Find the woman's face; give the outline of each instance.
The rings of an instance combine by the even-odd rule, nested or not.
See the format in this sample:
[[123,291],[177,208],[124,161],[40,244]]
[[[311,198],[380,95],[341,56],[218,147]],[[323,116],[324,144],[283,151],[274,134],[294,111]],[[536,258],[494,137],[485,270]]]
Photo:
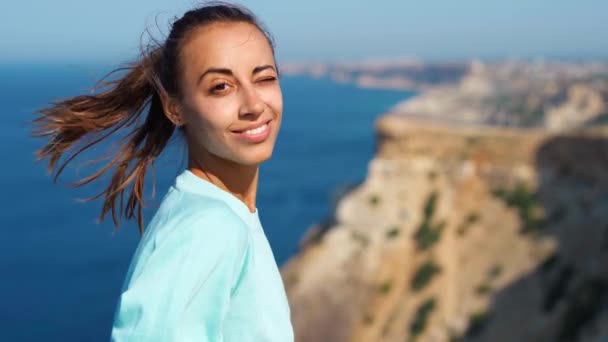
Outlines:
[[281,123],[282,111],[282,95],[272,49],[263,33],[249,23],[216,23],[194,30],[183,45],[180,59],[183,67],[181,80],[182,98],[179,114],[184,125],[190,149],[195,156],[206,153],[243,165],[256,165],[270,158]]

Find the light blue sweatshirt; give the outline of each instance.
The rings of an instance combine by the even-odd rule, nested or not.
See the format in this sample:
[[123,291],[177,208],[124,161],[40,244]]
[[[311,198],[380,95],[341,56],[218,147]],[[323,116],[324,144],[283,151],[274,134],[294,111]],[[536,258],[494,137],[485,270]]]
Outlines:
[[162,200],[159,208],[148,225],[131,261],[116,309],[111,334],[111,341],[159,341],[290,342],[294,340],[289,308],[282,280],[274,257],[256,211],[252,214],[244,203],[231,194],[185,169],[177,178]]

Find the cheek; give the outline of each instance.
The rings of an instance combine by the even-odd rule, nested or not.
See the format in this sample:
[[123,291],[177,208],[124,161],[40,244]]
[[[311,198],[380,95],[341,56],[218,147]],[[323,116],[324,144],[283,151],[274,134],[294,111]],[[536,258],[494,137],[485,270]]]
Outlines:
[[203,105],[198,105],[194,111],[192,111],[190,115],[191,119],[191,126],[194,126],[193,132],[197,135],[196,139],[204,143],[206,145],[211,144],[215,145],[218,140],[225,139],[229,132],[228,126],[229,127],[233,120],[232,109],[228,103],[222,103],[222,101],[208,101]]
[[208,130],[216,131],[221,130],[226,130],[233,120],[233,115],[234,109],[232,103],[224,98],[202,98],[197,101],[194,113],[195,119],[200,126],[204,126]]
[[281,91],[279,87],[273,89],[269,89],[264,95],[264,102],[271,108],[275,115],[279,116],[282,114],[283,106],[283,102],[282,95]]

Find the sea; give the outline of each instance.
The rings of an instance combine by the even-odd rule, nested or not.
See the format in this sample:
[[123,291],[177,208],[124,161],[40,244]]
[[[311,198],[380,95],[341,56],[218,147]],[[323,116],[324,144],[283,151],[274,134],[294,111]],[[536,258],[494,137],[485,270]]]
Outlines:
[[[34,112],[52,102],[89,92],[94,84],[116,66],[111,64],[0,64],[0,98],[2,102],[0,133],[0,202],[1,235],[0,242],[0,341],[108,341],[115,307],[130,260],[141,236],[134,221],[124,221],[116,228],[109,213],[102,222],[98,220],[102,203],[101,199],[85,202],[80,200],[97,194],[103,190],[106,178],[83,187],[70,187],[70,183],[88,175],[100,166],[88,161],[101,157],[105,147],[119,139],[111,137],[100,147],[77,157],[55,184],[45,161],[37,161],[34,152],[43,145],[44,139],[32,137],[30,120],[34,118]],[[364,89],[337,83],[325,77],[281,76],[284,107],[282,124],[272,157],[260,166],[257,205],[261,221],[279,267],[297,253],[299,244],[307,229],[331,216],[333,202],[340,190],[363,182],[375,148],[374,120],[399,102],[416,94],[407,91]],[[177,175],[186,165],[183,141],[175,139],[154,165],[154,195],[151,176],[146,181],[145,223],[149,221],[162,197]]]

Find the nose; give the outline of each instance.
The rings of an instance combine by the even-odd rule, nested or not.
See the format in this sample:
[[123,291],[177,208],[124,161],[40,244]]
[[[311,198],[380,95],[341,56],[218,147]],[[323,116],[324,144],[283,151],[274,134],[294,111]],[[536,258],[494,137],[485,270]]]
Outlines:
[[240,108],[239,114],[242,116],[250,115],[259,116],[264,110],[264,103],[262,99],[255,88],[250,86],[241,88],[242,90],[242,102]]

